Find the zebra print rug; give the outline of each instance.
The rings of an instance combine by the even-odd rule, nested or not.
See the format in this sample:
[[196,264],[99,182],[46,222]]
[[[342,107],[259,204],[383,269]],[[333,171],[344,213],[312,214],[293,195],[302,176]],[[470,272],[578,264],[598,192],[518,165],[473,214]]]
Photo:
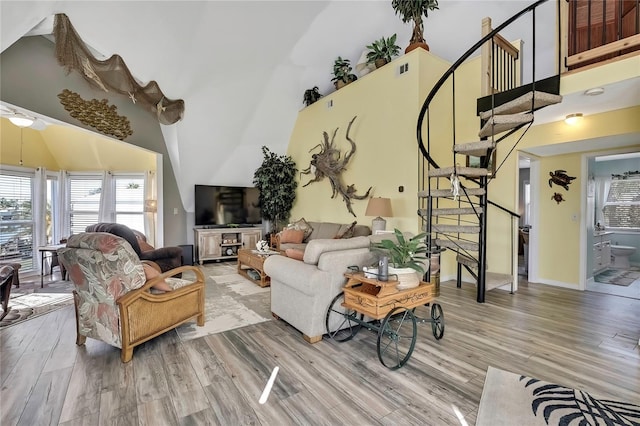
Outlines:
[[577,425],[619,425],[632,426],[640,424],[640,406],[629,403],[595,398],[586,392],[508,372],[489,366],[478,411],[476,426],[516,425],[520,426],[551,425],[566,426]]

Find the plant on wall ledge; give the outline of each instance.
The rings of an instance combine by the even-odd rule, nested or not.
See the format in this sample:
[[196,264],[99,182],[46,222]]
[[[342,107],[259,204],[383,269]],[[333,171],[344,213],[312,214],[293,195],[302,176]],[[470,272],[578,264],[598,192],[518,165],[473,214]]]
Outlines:
[[413,31],[409,46],[405,49],[405,53],[409,52],[417,47],[421,47],[428,51],[429,48],[424,39],[424,25],[422,17],[428,17],[428,12],[437,9],[439,9],[437,0],[392,0],[392,6],[396,13],[396,14],[400,16],[403,22],[407,23],[412,21],[414,25]]
[[344,86],[356,80],[357,80],[357,76],[352,73],[352,68],[349,59],[344,59],[339,56],[335,59],[333,69],[334,78],[332,80],[337,90]]
[[370,50],[367,54],[367,63],[371,63],[375,64],[376,68],[379,68],[387,63],[391,62],[392,58],[399,55],[400,51],[400,47],[396,43],[397,34],[393,34],[392,36],[387,38],[383,37],[379,40],[374,41],[371,45],[365,46]]
[[297,182],[295,178],[297,171],[296,164],[290,156],[282,155],[278,155],[270,151],[268,147],[262,145],[262,151],[264,159],[260,167],[254,173],[253,183],[260,193],[259,198],[259,202],[263,219],[273,222],[275,230],[278,230],[279,223],[286,223],[289,217],[290,211],[295,200],[296,194]]

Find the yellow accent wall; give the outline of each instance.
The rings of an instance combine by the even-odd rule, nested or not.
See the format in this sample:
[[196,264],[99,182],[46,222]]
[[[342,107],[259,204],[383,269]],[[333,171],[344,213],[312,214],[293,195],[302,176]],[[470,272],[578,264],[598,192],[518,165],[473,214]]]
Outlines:
[[[309,167],[312,155],[321,152],[317,145],[324,143],[323,132],[327,132],[330,142],[334,131],[338,129],[334,142],[335,148],[340,150],[342,160],[351,147],[345,137],[349,121],[357,115],[349,136],[356,144],[356,151],[339,178],[341,185],[354,185],[358,195],[365,194],[370,186],[372,196],[391,198],[393,217],[387,219],[387,229],[399,228],[404,231],[419,232],[417,189],[418,150],[416,140],[416,124],[419,109],[430,87],[449,66],[446,62],[418,48],[339,90],[327,95],[314,104],[300,111],[291,136],[288,151],[300,170]],[[362,224],[371,225],[372,218],[364,215],[368,200],[352,200],[352,208],[357,217],[350,215],[340,194],[333,198],[329,177],[304,187],[313,177],[311,173],[300,178],[296,201],[291,214],[292,219],[304,217],[308,220],[328,221],[346,223],[356,220]],[[399,70],[400,64],[409,64],[409,71],[400,75]],[[448,119],[446,111],[439,111],[441,123],[446,123]],[[399,192],[399,186],[404,186],[404,192]]]
[[[582,178],[580,174],[581,166],[581,154],[568,154],[540,158],[540,179],[537,185],[540,191],[538,211],[539,215],[538,235],[539,249],[534,255],[538,257],[539,267],[539,279],[547,281],[578,285],[579,277],[580,249],[579,245],[580,239],[581,193]],[[556,185],[549,187],[549,171],[566,170],[568,175],[576,177],[569,186],[569,191]],[[555,192],[561,194],[565,201],[558,203],[551,198]],[[571,219],[575,214],[575,220]]]

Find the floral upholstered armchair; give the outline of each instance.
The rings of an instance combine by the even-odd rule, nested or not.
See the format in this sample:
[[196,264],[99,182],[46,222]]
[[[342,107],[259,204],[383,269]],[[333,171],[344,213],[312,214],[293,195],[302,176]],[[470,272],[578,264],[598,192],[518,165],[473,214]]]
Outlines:
[[[69,238],[66,247],[58,250],[58,257],[67,270],[75,286],[74,295],[76,314],[77,336],[76,344],[83,345],[88,336],[122,349],[121,358],[124,363],[131,360],[134,347],[194,318],[199,326],[204,326],[204,276],[199,268],[191,266],[182,266],[146,280],[142,262],[126,240],[113,234],[100,232],[78,234]],[[154,295],[151,288],[164,279],[174,290]],[[195,272],[195,282],[171,277],[185,271]]]

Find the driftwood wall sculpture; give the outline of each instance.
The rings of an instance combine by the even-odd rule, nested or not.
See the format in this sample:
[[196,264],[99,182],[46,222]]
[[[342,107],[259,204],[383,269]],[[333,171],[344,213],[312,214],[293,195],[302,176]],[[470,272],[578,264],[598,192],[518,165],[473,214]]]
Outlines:
[[356,150],[355,142],[351,139],[349,135],[351,127],[357,116],[356,116],[349,122],[345,137],[352,147],[341,160],[341,153],[334,145],[335,139],[338,129],[335,129],[330,139],[327,132],[323,132],[323,142],[312,148],[309,153],[319,148],[321,152],[312,154],[312,158],[309,167],[301,171],[301,175],[306,174],[310,174],[315,175],[313,179],[302,186],[305,187],[314,182],[321,181],[325,176],[329,179],[332,189],[332,194],[331,198],[335,198],[340,193],[346,205],[349,212],[355,217],[351,204],[353,199],[360,200],[368,198],[372,187],[370,187],[364,195],[356,195],[357,191],[354,184],[348,185],[342,183],[341,174],[345,169]]

